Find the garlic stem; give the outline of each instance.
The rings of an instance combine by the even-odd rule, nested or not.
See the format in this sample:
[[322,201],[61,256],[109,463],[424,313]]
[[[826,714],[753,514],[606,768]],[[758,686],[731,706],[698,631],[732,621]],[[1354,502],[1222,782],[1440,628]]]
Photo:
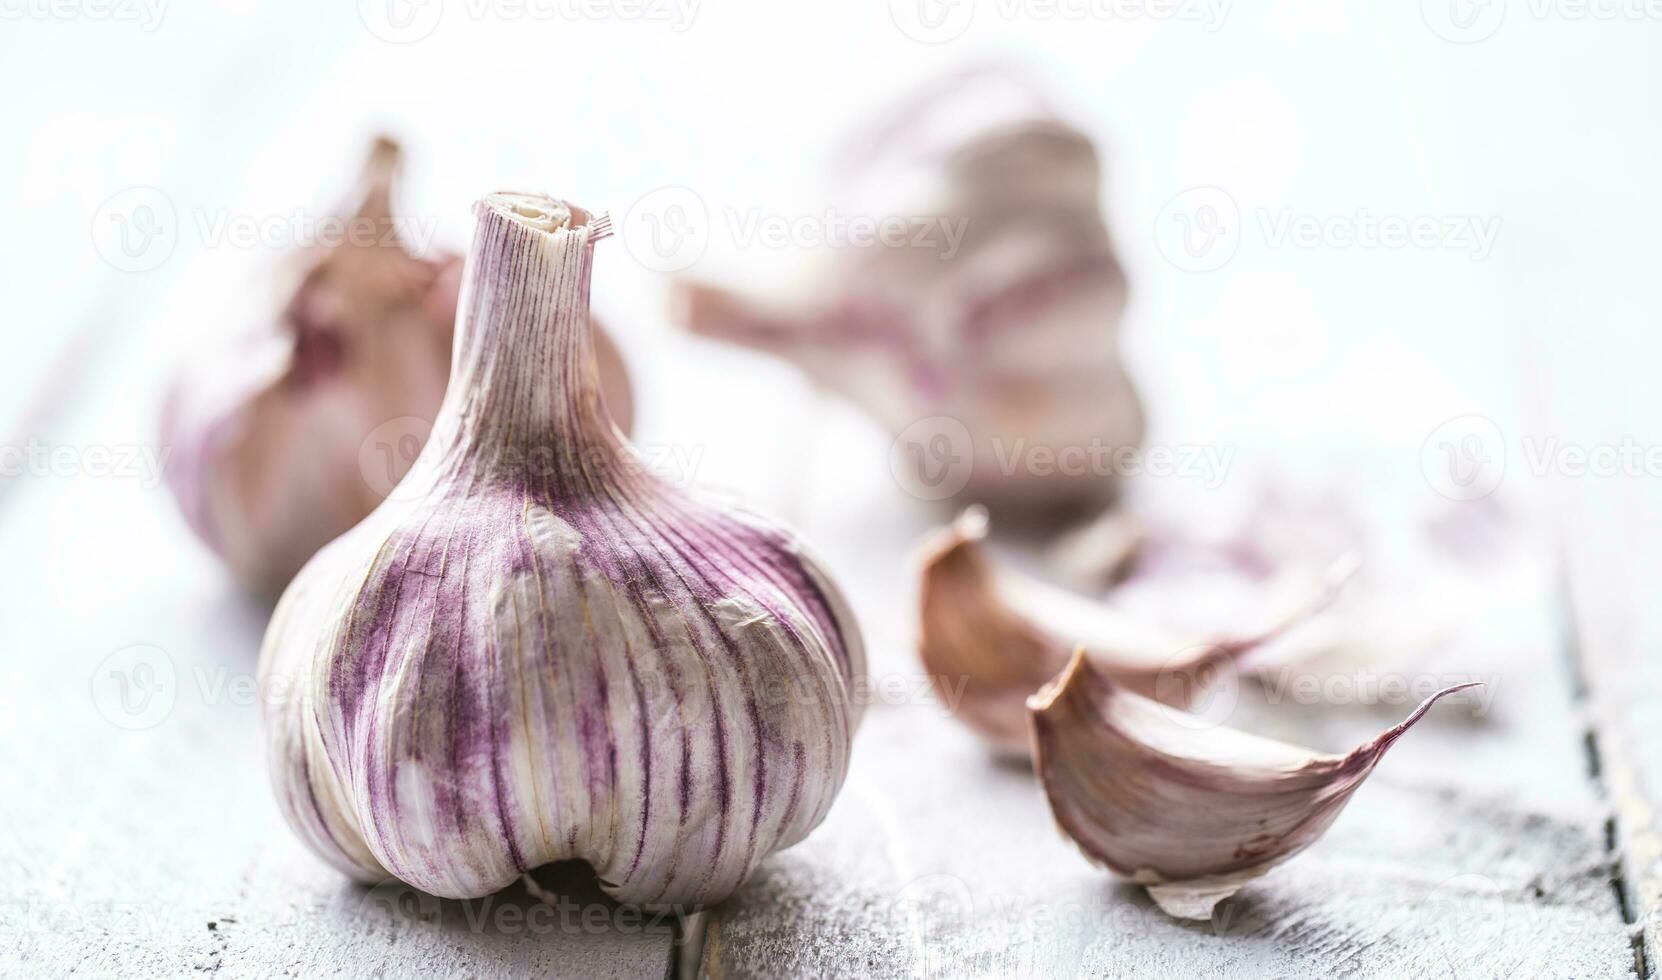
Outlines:
[[513,446],[552,446],[578,465],[586,462],[580,449],[595,441],[615,446],[621,439],[605,406],[599,380],[588,307],[594,244],[610,234],[610,221],[555,200],[516,194],[495,194],[477,203],[476,245],[468,254],[461,288],[451,385],[434,431],[435,455],[441,458],[487,453]]

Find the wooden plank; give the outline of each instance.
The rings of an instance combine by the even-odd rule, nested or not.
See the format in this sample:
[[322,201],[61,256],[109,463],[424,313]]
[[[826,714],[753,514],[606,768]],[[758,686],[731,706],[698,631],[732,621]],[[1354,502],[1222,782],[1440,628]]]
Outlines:
[[[936,704],[880,704],[871,709],[857,743],[853,774],[825,826],[805,843],[771,861],[757,880],[708,918],[701,968],[710,977],[855,974],[881,976],[1324,975],[1621,976],[1634,970],[1628,938],[1610,887],[1603,808],[1586,773],[1582,731],[1566,661],[1551,562],[1537,549],[1511,559],[1504,583],[1479,603],[1475,592],[1461,595],[1473,633],[1491,636],[1486,650],[1468,650],[1459,662],[1497,689],[1487,714],[1443,705],[1397,745],[1322,841],[1227,902],[1213,924],[1178,923],[1155,910],[1145,894],[1091,866],[1057,832],[1029,769],[995,761]],[[1347,749],[1406,713],[1400,706],[1271,704],[1268,691],[1247,688],[1231,724],[1326,749]],[[904,633],[874,636],[880,672],[916,675]]]

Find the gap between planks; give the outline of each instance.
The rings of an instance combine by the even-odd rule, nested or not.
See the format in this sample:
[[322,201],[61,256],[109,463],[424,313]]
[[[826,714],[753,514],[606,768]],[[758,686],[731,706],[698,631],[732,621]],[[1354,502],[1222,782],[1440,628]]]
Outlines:
[[1642,814],[1635,812],[1641,801],[1631,788],[1625,764],[1607,768],[1600,727],[1592,707],[1578,612],[1569,583],[1569,565],[1567,557],[1560,561],[1560,593],[1564,624],[1563,647],[1573,697],[1581,718],[1588,778],[1599,798],[1610,807],[1604,823],[1605,853],[1615,905],[1628,931],[1636,976],[1644,980],[1654,979],[1655,951],[1651,949],[1638,913],[1639,900],[1632,883],[1636,877],[1623,842],[1636,834],[1648,833]]

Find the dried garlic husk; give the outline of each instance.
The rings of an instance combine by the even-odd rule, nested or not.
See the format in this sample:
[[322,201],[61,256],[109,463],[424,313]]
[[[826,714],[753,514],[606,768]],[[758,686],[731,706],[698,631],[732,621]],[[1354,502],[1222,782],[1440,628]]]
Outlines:
[[1025,700],[1062,668],[1074,647],[1082,644],[1093,662],[1122,686],[1181,705],[1215,669],[1231,669],[1236,659],[1280,636],[1327,607],[1359,566],[1354,554],[1331,563],[1320,582],[1299,590],[1301,598],[1266,627],[1235,637],[1205,637],[1178,633],[1099,602],[997,565],[982,546],[988,523],[984,512],[972,507],[926,544],[921,564],[919,650],[927,675],[958,717],[1003,753],[1023,756],[1028,748]]
[[1134,693],[1113,681],[1079,650],[1059,676],[1028,702],[1035,767],[1059,826],[1090,860],[1145,887],[1161,909],[1178,918],[1209,919],[1215,904],[1316,841],[1391,746],[1441,698],[1476,684],[1460,684],[1432,695],[1400,723],[1345,755],[1328,755],[1216,725]]
[[[401,239],[392,201],[403,159],[399,145],[384,137],[376,141],[362,170],[355,205],[340,216],[346,232],[338,243],[317,244],[296,256],[298,284],[270,327],[184,370],[169,394],[162,422],[162,442],[172,450],[166,477],[189,524],[245,584],[274,596],[318,549],[365,517],[409,468],[443,399],[451,361],[461,258],[450,253],[420,258]],[[631,413],[631,390],[621,357],[605,335],[597,334],[596,348],[609,407],[627,432]]]
[[262,653],[263,683],[292,695],[267,709],[265,727],[279,804],[292,828],[319,855],[360,880],[395,877],[440,897],[479,897],[550,861],[581,858],[619,901],[654,907],[702,905],[728,896],[768,854],[798,841],[821,821],[843,780],[860,709],[852,694],[865,668],[860,634],[839,592],[793,534],[746,510],[707,502],[657,478],[632,451],[607,415],[592,354],[589,301],[593,246],[610,232],[610,221],[548,196],[503,193],[477,203],[478,226],[463,278],[454,377],[427,448],[396,493],[359,525],[321,551],[296,578],[277,607]]
[[[953,500],[985,504],[1002,520],[1047,523],[1094,514],[1116,496],[1120,482],[1103,466],[1009,467],[1009,456],[1047,452],[1062,460],[1083,450],[1109,460],[1116,449],[1140,445],[1146,421],[1119,350],[1118,329],[1126,301],[1126,281],[1100,213],[1100,160],[1090,138],[1063,120],[1027,80],[1005,71],[973,71],[944,79],[855,137],[839,212],[874,220],[906,219],[914,230],[893,240],[828,246],[805,259],[808,283],[788,296],[766,298],[693,281],[679,284],[677,315],[691,331],[787,358],[817,382],[849,399],[898,436],[924,420],[952,419],[964,425],[970,444],[952,446],[953,466],[967,481]],[[933,451],[913,455],[925,487],[939,486]]]

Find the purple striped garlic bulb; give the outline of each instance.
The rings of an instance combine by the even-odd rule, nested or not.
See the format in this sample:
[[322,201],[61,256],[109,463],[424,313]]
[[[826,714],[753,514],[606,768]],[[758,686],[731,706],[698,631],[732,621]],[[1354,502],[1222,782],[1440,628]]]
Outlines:
[[861,636],[840,593],[794,534],[744,509],[708,502],[647,471],[610,419],[597,372],[589,308],[593,246],[610,232],[610,221],[548,196],[503,193],[477,203],[478,226],[463,274],[452,381],[426,449],[388,501],[307,564],[278,604],[261,653],[262,683],[288,695],[267,708],[265,728],[278,803],[291,827],[317,855],[358,880],[396,878],[439,897],[481,897],[545,862],[584,859],[611,896],[646,907],[704,905],[730,895],[769,854],[799,841],[821,821],[843,781],[860,710],[852,694],[865,669]]
[[[1064,120],[1029,80],[1003,70],[972,69],[946,78],[881,118],[850,142],[835,211],[869,221],[906,222],[911,233],[825,245],[804,258],[803,285],[761,294],[688,279],[679,285],[675,313],[690,331],[785,358],[819,384],[859,406],[895,436],[921,496],[984,505],[1003,522],[1046,525],[1091,516],[1115,500],[1121,487],[1116,470],[1103,461],[1141,444],[1145,429],[1144,409],[1120,351],[1119,334],[1128,288],[1101,211],[1101,164],[1092,138]],[[1024,466],[1030,450],[1068,464]]]

